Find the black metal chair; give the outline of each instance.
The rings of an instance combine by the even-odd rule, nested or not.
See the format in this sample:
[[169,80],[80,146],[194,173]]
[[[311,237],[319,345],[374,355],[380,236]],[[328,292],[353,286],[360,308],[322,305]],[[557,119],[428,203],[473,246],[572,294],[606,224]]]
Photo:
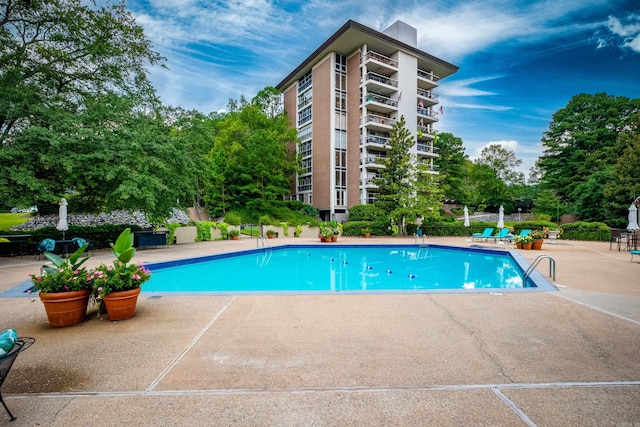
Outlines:
[[623,239],[620,230],[616,228],[611,228],[610,230],[611,234],[610,239],[610,250],[612,250],[612,243],[616,243],[618,247],[618,251],[620,251],[622,239]]
[[11,351],[4,357],[0,359],[0,401],[9,415],[11,421],[17,419],[12,415],[2,397],[1,391],[1,387],[9,372],[15,360],[20,353],[30,347],[35,341],[35,339],[30,337],[20,337]]

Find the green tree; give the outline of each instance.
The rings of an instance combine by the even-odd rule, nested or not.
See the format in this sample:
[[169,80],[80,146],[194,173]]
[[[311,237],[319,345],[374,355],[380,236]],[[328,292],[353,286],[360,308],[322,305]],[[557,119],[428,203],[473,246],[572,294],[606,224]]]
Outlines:
[[508,185],[520,184],[524,183],[524,173],[514,170],[523,163],[519,158],[518,160],[513,150],[504,147],[498,144],[490,144],[488,147],[484,147],[479,157],[476,161],[477,164],[489,166],[495,173],[498,178],[502,180]]
[[[276,111],[270,107],[274,105],[270,102],[265,105],[264,100],[269,97],[257,96],[255,102],[247,103],[243,98],[239,101],[231,101],[232,110],[224,115],[215,126],[212,148],[209,153],[211,174],[205,198],[213,215],[222,215],[230,209],[249,209],[260,212],[266,212],[278,200],[282,200],[282,196],[290,193],[290,176],[298,170],[297,158],[290,148],[297,140],[297,132],[291,126],[282,109],[276,116],[269,116]],[[267,87],[262,93],[271,93]]]
[[434,145],[437,149],[439,155],[438,160],[439,183],[445,200],[455,200],[461,203],[469,203],[469,196],[464,190],[463,182],[466,175],[466,162],[468,157],[465,153],[462,139],[450,133],[439,133],[434,141]]
[[616,185],[615,166],[622,152],[616,142],[620,133],[629,128],[634,114],[640,111],[640,99],[632,99],[599,93],[594,95],[580,94],[573,97],[565,107],[554,113],[549,129],[543,136],[542,141],[545,151],[538,161],[538,165],[543,174],[540,183],[541,189],[554,190],[564,205],[574,205],[574,212],[586,221],[601,221],[611,217],[612,199],[605,203],[604,190],[606,185]]
[[405,126],[405,121],[403,116],[395,122],[389,134],[389,148],[386,153],[386,157],[377,159],[379,163],[386,167],[380,171],[380,177],[372,179],[373,183],[379,187],[375,205],[390,216],[407,214],[406,209],[410,203],[410,199],[414,192],[414,184],[415,180],[410,149],[414,144],[414,140],[410,132]]
[[7,142],[14,132],[19,132],[34,124],[44,125],[50,117],[47,113],[48,109],[58,107],[73,111],[83,108],[86,98],[117,91],[133,98],[141,105],[155,101],[154,91],[147,77],[146,66],[150,64],[162,63],[163,58],[153,51],[150,43],[125,7],[124,1],[99,8],[91,8],[80,0],[17,1],[5,0],[0,3],[0,85],[3,89],[2,100],[0,104],[0,143]]
[[606,183],[603,193],[605,200],[607,217],[603,219],[610,225],[625,228],[627,224],[628,207],[635,198],[640,197],[640,179],[638,179],[638,171],[640,171],[640,114],[636,114],[629,125],[618,137],[614,149],[619,156],[613,167],[612,175],[614,179]]

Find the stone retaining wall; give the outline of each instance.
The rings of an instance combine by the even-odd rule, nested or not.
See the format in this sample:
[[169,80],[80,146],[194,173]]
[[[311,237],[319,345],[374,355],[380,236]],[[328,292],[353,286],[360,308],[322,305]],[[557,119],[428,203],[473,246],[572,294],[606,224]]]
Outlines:
[[[109,213],[91,214],[68,214],[68,224],[71,226],[83,226],[92,227],[109,224],[118,225],[137,225],[143,228],[152,228],[145,214],[139,211],[133,212],[122,210],[118,210]],[[12,228],[12,230],[35,230],[47,227],[55,227],[58,222],[58,215],[37,216],[22,224]],[[178,209],[174,209],[167,223],[176,222],[182,224],[186,224],[190,221],[186,212]]]

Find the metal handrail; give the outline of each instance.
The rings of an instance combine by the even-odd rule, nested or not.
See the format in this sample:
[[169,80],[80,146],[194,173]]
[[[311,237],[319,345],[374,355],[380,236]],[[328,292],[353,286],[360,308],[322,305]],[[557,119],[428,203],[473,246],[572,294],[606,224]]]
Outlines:
[[554,281],[556,280],[555,271],[555,261],[552,257],[548,255],[543,254],[538,256],[525,272],[523,276],[525,281],[534,270],[538,263],[544,259],[549,259],[549,275]]

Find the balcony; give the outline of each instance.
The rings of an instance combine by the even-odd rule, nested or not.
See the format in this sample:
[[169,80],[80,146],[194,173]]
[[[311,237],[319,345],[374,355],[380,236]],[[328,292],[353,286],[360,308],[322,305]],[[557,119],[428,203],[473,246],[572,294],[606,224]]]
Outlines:
[[418,141],[417,145],[416,143],[416,148],[418,155],[423,155],[431,157],[436,155],[437,149],[436,147],[433,147],[432,142],[425,143],[425,142]]
[[388,132],[392,127],[396,120],[392,118],[373,114],[369,114],[364,117],[363,121],[363,125],[367,126],[368,128],[382,132]]
[[418,118],[418,124],[422,121],[435,122],[438,120],[438,113],[433,111],[431,108],[426,108],[418,106],[416,112],[417,110]]
[[382,159],[386,157],[381,156],[369,155],[362,158],[360,162],[362,166],[369,168],[371,167],[376,168],[385,168],[385,166],[380,163],[378,163],[378,159]]
[[419,96],[418,103],[422,100],[425,104],[429,105],[433,105],[437,103],[439,98],[438,94],[433,94],[432,91],[428,90],[418,89],[417,92],[418,98]]
[[429,141],[434,139],[434,133],[433,129],[429,126],[424,126],[418,125],[417,128],[417,132],[418,140],[421,141]]
[[388,148],[388,144],[389,138],[379,136],[371,135],[367,135],[364,139],[363,144],[364,146],[369,147],[375,148],[384,149]]
[[398,101],[391,98],[374,93],[368,92],[365,99],[365,104],[368,110],[376,111],[387,114],[392,112],[397,111]]
[[367,70],[374,70],[378,72],[388,73],[397,71],[398,63],[397,61],[393,59],[374,51],[369,50],[365,56],[364,62],[367,66]]
[[438,86],[437,82],[440,78],[431,72],[418,69],[417,73],[418,81],[418,87],[422,89],[430,89]]
[[372,72],[368,72],[365,76],[365,84],[369,91],[384,95],[389,95],[397,91],[398,81],[389,77],[379,74]]
[[360,180],[360,186],[365,188],[374,189],[379,187],[372,181],[376,178],[380,178],[378,177],[368,177]]

